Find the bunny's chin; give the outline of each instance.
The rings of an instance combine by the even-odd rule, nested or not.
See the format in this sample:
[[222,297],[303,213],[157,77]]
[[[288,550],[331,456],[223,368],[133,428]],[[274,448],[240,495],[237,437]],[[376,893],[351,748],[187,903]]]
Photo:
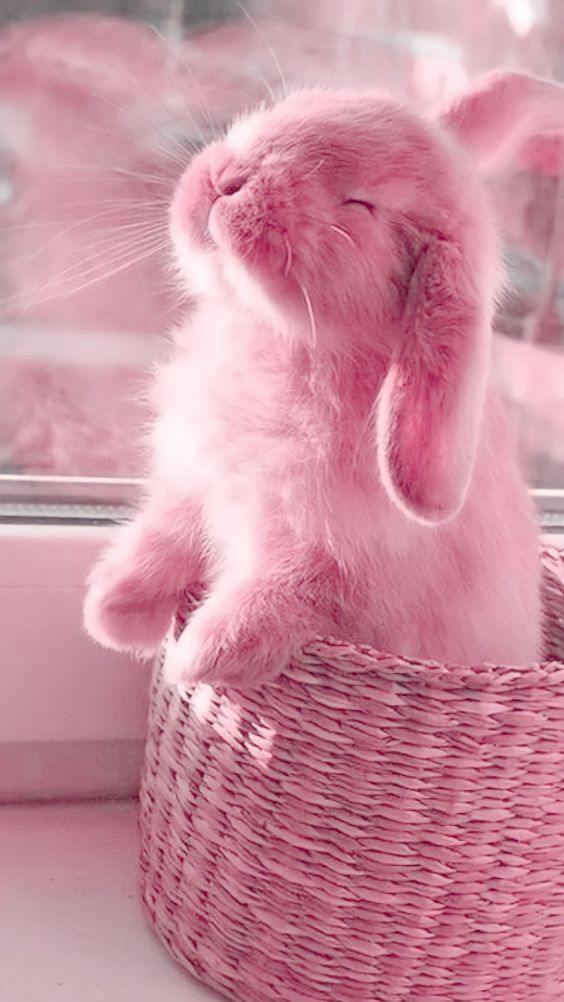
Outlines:
[[173,221],[172,232],[176,257],[189,295],[203,298],[232,297],[240,306],[271,326],[281,329],[287,326],[283,305],[287,297],[270,293],[275,291],[274,282],[268,280],[265,267],[260,268],[260,262],[241,252],[241,243],[237,233],[233,234],[227,220],[218,218],[219,214],[212,210],[208,224],[208,238],[206,242],[196,240],[181,220]]
[[247,189],[234,195],[223,197],[212,184],[208,167],[203,160],[190,168],[180,182],[171,208],[170,231],[176,256],[188,293],[193,296],[214,296],[228,293],[243,307],[271,325],[287,328],[290,323],[295,291],[295,282],[291,273],[292,256],[285,233],[284,219],[271,211],[257,193]]
[[220,253],[235,257],[246,269],[258,277],[267,281],[285,277],[288,271],[289,250],[283,234],[283,226],[280,221],[254,200],[250,198],[225,199],[220,197],[210,206],[207,228],[209,237]]
[[249,221],[241,207],[220,198],[211,205],[208,219],[207,230],[209,239],[208,256],[215,259],[217,270],[242,304],[252,308],[264,317],[280,319],[280,311],[275,304],[291,299],[291,282],[286,272],[286,249],[283,237],[275,228],[268,230],[262,225],[254,225],[254,220]]

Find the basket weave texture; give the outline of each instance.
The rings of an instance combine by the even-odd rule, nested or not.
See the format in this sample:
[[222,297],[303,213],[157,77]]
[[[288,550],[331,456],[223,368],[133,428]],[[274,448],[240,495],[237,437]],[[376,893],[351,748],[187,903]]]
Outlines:
[[564,1002],[564,551],[543,550],[547,662],[524,668],[481,666],[461,668],[409,660],[335,641],[311,644],[279,680],[253,692],[166,688],[156,668],[141,801],[142,894],[151,923],[173,956],[197,978],[238,1002]]

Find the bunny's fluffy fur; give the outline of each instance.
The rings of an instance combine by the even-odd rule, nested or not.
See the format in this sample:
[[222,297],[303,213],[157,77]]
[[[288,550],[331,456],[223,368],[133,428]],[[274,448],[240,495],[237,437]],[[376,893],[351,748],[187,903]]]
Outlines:
[[92,575],[85,608],[86,627],[101,643],[120,649],[153,650],[163,638],[184,588],[200,584],[207,595],[167,657],[170,678],[248,685],[277,674],[307,639],[329,634],[409,655],[459,662],[531,662],[539,655],[540,629],[537,537],[530,505],[514,461],[503,414],[489,382],[491,316],[499,280],[497,235],[475,167],[444,125],[426,122],[381,94],[315,91],[296,92],[271,110],[260,109],[199,155],[187,169],[172,206],[171,229],[179,266],[196,300],[191,315],[177,335],[174,357],[161,371],[154,390],[159,416],[154,430],[151,493],[135,521],[123,529]]

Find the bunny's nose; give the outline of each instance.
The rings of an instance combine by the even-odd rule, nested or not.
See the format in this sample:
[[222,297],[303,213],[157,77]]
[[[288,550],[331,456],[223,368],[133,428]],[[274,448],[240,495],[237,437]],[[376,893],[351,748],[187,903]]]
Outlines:
[[235,194],[241,190],[248,179],[243,174],[239,173],[225,172],[216,181],[216,189],[221,196],[230,196]]

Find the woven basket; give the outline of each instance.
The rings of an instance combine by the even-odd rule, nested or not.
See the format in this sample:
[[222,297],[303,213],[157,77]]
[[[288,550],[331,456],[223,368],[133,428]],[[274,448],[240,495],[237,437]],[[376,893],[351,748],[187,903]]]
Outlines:
[[564,1002],[564,552],[543,550],[548,662],[526,668],[480,666],[462,669],[404,659],[339,643],[315,643],[277,681],[249,694],[213,690],[206,686],[178,691],[164,687],[156,671],[141,801],[143,898],[153,926],[174,957],[197,978],[238,1002],[416,1002]]

